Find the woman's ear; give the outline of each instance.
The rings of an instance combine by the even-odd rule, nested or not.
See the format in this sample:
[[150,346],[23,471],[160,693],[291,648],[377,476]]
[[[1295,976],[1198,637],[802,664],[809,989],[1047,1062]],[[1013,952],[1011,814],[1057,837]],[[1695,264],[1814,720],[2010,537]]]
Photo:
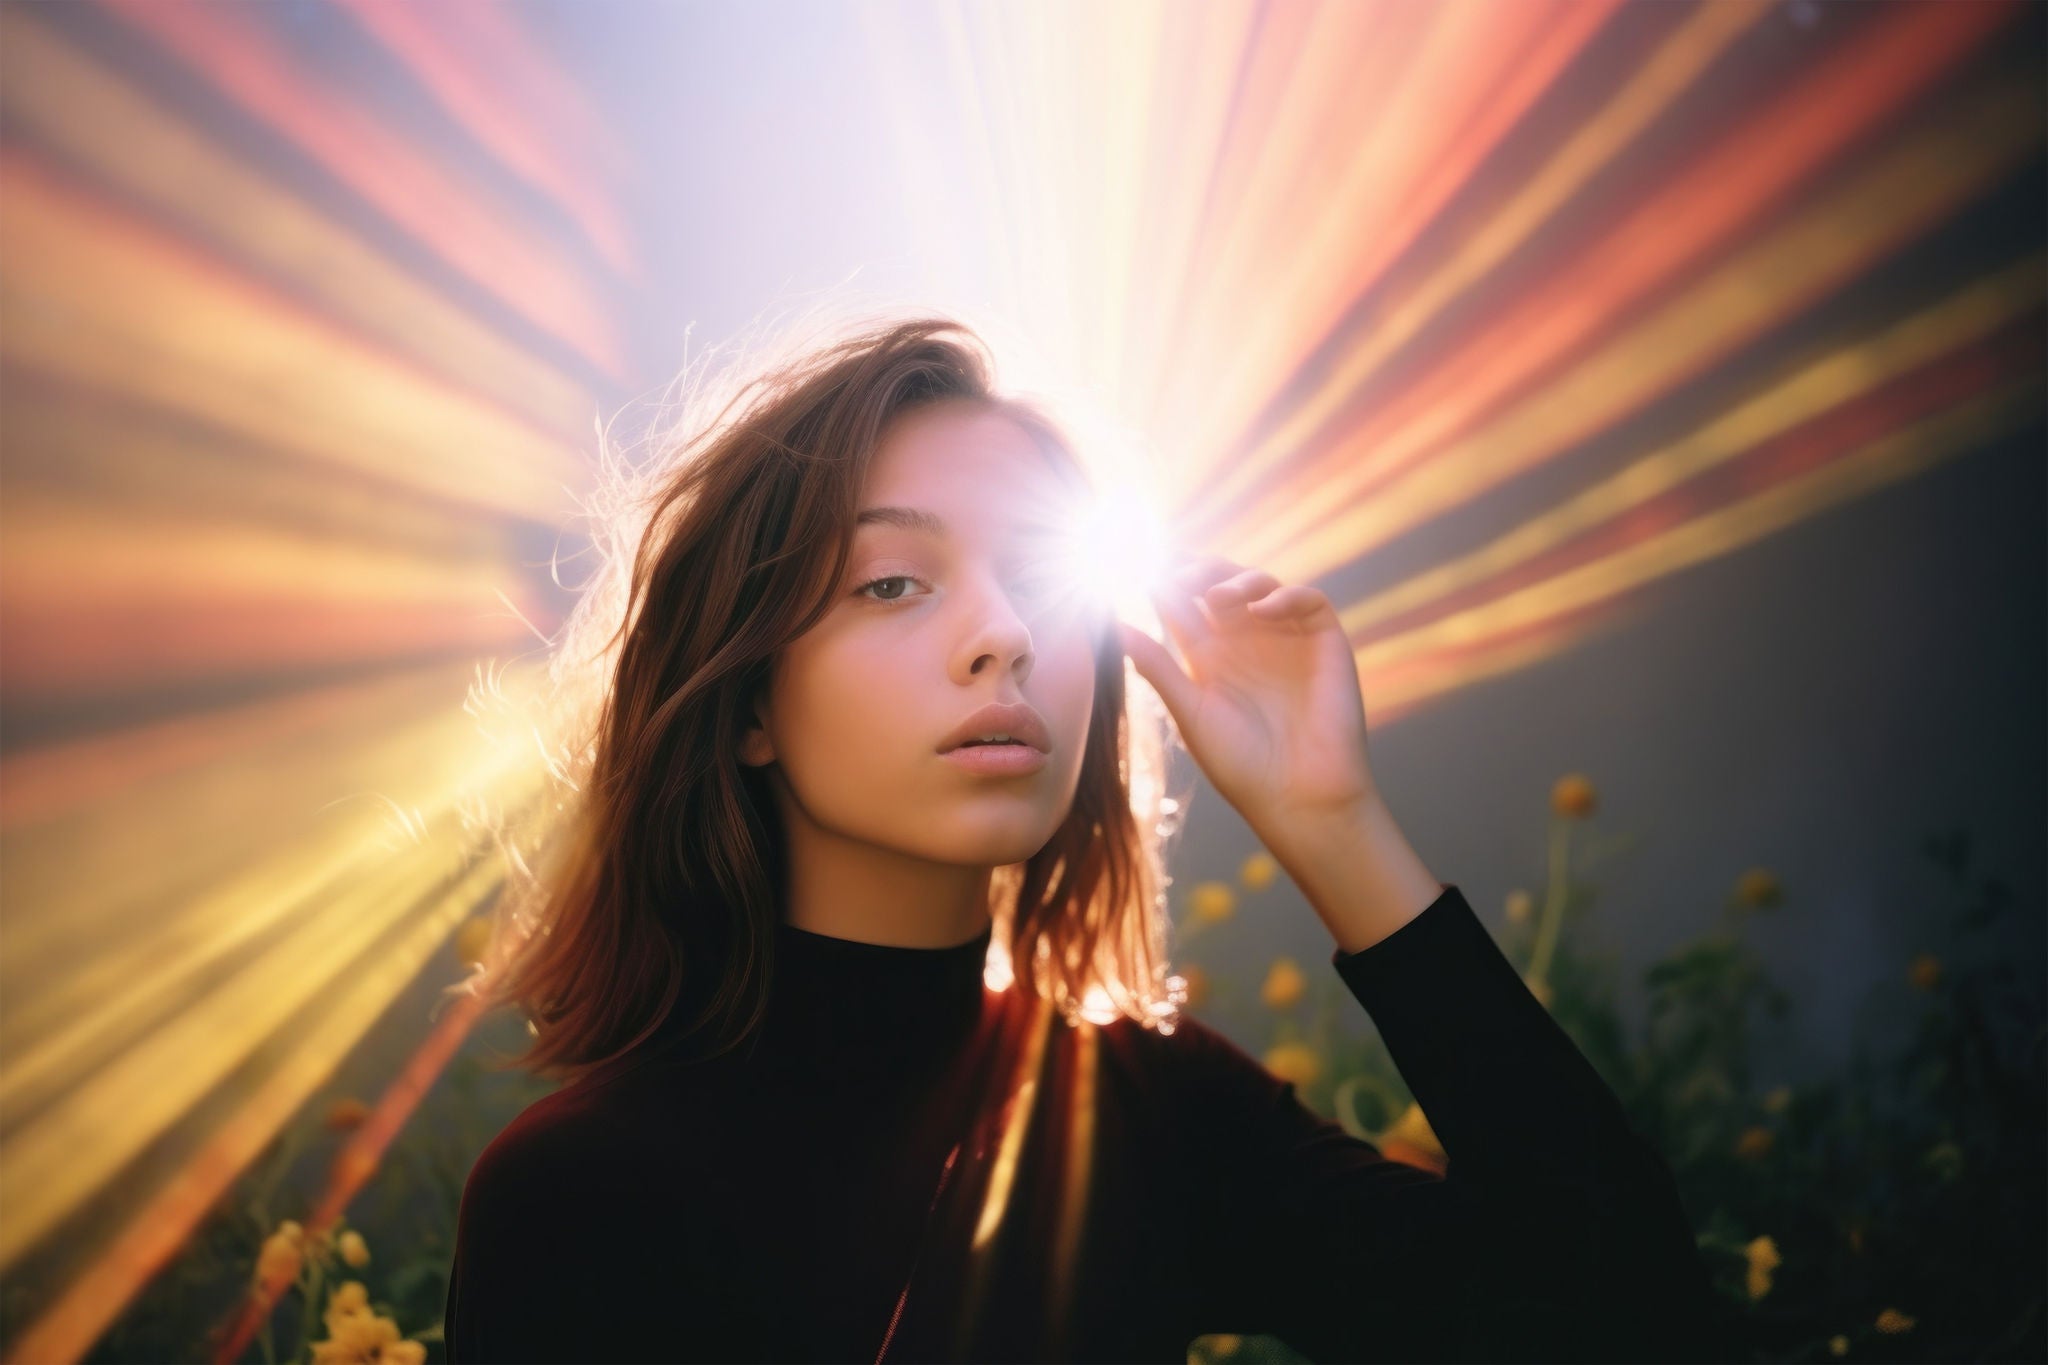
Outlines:
[[766,729],[765,705],[757,694],[751,706],[757,720],[746,728],[738,747],[739,758],[747,766],[764,766],[775,761],[773,745]]

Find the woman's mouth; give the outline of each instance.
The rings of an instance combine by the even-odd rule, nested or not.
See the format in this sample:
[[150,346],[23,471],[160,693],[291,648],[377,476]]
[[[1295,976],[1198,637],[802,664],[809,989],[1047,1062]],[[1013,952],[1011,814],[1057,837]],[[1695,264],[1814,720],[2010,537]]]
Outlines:
[[1035,773],[1045,768],[1048,758],[1046,754],[1022,742],[1011,741],[990,743],[967,742],[940,755],[967,771],[987,776],[1020,776]]

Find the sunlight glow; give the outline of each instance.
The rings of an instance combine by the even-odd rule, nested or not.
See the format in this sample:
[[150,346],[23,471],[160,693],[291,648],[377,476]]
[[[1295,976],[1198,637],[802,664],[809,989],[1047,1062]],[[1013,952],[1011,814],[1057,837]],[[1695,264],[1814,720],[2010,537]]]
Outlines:
[[1149,621],[1152,612],[1146,590],[1173,562],[1172,542],[1165,521],[1137,484],[1124,480],[1112,483],[1083,508],[1052,555],[1052,570],[1062,595],[1073,594],[1134,624]]

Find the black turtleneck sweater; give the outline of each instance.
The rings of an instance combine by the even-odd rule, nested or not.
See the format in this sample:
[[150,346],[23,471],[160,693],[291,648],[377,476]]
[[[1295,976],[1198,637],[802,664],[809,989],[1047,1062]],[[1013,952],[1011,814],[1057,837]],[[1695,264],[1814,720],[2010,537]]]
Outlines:
[[1332,966],[1370,1016],[1449,1157],[1444,1175],[1390,1159],[1302,1105],[1292,1085],[1191,1016],[1168,1036],[1126,1020],[1069,1027],[1039,1002],[983,985],[990,931],[954,948],[918,949],[865,944],[780,925],[769,1012],[752,1044],[712,1063],[650,1060],[569,1085],[526,1108],[482,1153],[464,1188],[445,1324],[451,1362],[873,1361],[888,1338],[887,1360],[1186,1361],[1189,1340],[1205,1333],[1273,1334],[1317,1362],[1387,1359],[1734,1359],[1669,1168],[1630,1128],[1615,1097],[1509,964],[1453,883],[1415,919],[1360,953],[1332,952]]

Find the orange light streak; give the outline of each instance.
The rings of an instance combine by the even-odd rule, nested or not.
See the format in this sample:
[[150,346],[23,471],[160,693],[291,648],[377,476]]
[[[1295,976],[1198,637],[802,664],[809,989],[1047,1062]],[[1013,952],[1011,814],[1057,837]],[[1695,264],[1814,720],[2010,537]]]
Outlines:
[[547,135],[547,125],[529,115],[524,85],[506,82],[503,73],[483,63],[452,12],[397,0],[335,0],[407,67],[456,119],[505,166],[554,201],[574,221],[610,267],[623,276],[637,277],[638,267],[619,213],[572,153],[575,145]]
[[583,483],[580,467],[560,443],[488,401],[419,371],[299,304],[137,221],[124,218],[21,153],[0,150],[0,252],[37,267],[0,276],[9,325],[0,332],[0,355],[26,369],[200,419],[276,451],[304,454],[464,504],[555,525],[572,505],[567,488]]
[[[1380,438],[1379,450],[1400,454],[1433,446],[1431,456],[1390,479],[1331,472],[1344,497],[1303,475],[1329,513],[1282,542],[1278,528],[1246,518],[1245,552],[1255,559],[1268,549],[1282,576],[1314,577],[1518,473],[1575,445],[1700,373],[1944,218],[2039,143],[2041,131],[2027,116],[2034,98],[2020,79],[1985,82],[1960,93],[1955,104],[1885,151],[1878,161],[1828,189],[1826,197],[1698,279],[1589,353],[1573,353],[1569,367],[1475,425],[1482,400],[1447,396],[1448,417],[1425,413]],[[1464,372],[1478,389],[1504,371],[1528,372],[1535,367],[1508,348],[1504,338],[1499,368]],[[1359,496],[1361,484],[1375,489],[1372,497]]]
[[244,11],[232,6],[153,3],[149,0],[99,0],[104,6],[193,68],[260,121],[292,140],[320,166],[418,240],[450,268],[481,286],[516,313],[574,350],[610,378],[625,379],[624,356],[604,310],[587,284],[563,262],[563,252],[515,227],[520,215],[448,164],[430,161],[384,120],[291,59]]
[[[1479,113],[1460,109],[1467,131],[1428,158],[1416,183],[1386,193],[1388,220],[1332,242],[1335,215],[1312,218],[1309,240],[1272,253],[1276,271],[1298,261],[1299,284],[1272,283],[1266,299],[1243,309],[1233,355],[1296,357],[1291,366],[1263,373],[1265,387],[1232,397],[1242,367],[1233,363],[1213,367],[1221,377],[1218,395],[1205,404],[1201,433],[1189,448],[1201,473],[1184,481],[1200,509],[1224,505],[1308,438],[1311,427],[1457,298],[1480,282],[1568,205],[1574,195],[1641,137],[1729,48],[1777,6],[1745,0],[1722,0],[1700,6],[1636,68],[1610,98],[1422,281],[1376,308],[1369,330],[1352,341],[1334,333],[1342,315],[1377,283],[1494,151],[1496,144],[1594,35],[1593,21],[1607,18],[1602,6],[1570,6],[1560,22],[1531,39],[1527,55],[1512,49],[1498,89],[1478,89]],[[1289,336],[1309,340],[1318,351],[1347,344],[1332,376],[1319,381],[1276,435],[1232,456],[1254,403],[1284,403],[1304,357]]]
[[257,169],[238,160],[163,101],[150,97],[77,48],[21,5],[0,10],[0,45],[6,52],[5,80],[0,80],[0,111],[19,135],[57,154],[157,214],[318,303],[334,317],[418,364],[527,417],[542,429],[581,440],[596,406],[585,387],[513,344]]
[[[1351,506],[1449,440],[1493,416],[1652,294],[1772,207],[1883,115],[1932,83],[2012,16],[2008,4],[1901,7],[1887,11],[1852,43],[1774,103],[1755,111],[1707,154],[1515,304],[1490,315],[1482,330],[1436,361],[1427,376],[1386,398],[1290,480],[1316,488],[1316,498],[1269,496],[1241,509],[1243,524],[1259,527],[1254,546],[1283,544],[1319,523],[1321,509]],[[1809,289],[1784,299],[1773,315],[1784,317],[1818,291]],[[1278,440],[1312,438],[1295,422]],[[1814,275],[1840,278],[1825,262]]]

